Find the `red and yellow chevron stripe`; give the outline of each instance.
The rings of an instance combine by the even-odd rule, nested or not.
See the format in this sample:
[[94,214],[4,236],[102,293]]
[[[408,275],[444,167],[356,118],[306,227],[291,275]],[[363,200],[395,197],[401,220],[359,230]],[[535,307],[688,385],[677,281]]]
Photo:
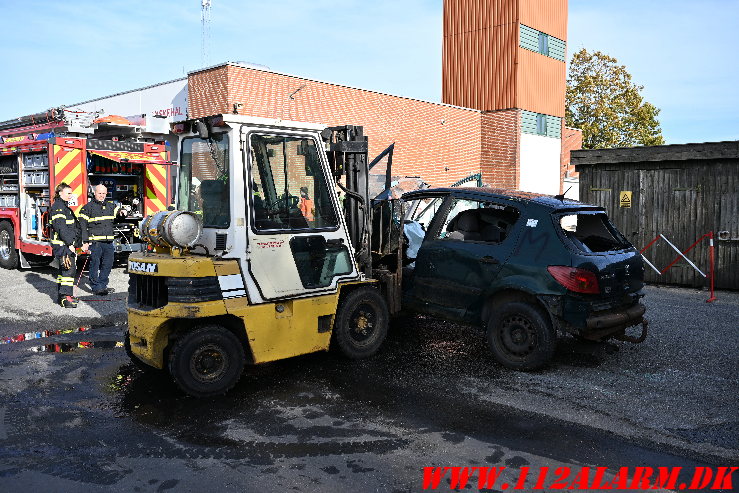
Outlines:
[[77,205],[71,208],[76,212],[87,202],[87,174],[85,169],[86,163],[86,157],[84,147],[84,143],[80,140],[75,139],[70,145],[60,145],[54,144],[52,147],[53,178],[51,182],[52,189],[60,183],[64,182],[68,184],[77,198]]
[[166,209],[167,199],[167,166],[158,164],[152,164],[150,163],[145,165],[145,177],[144,186],[145,190],[144,203],[145,215],[149,215]]

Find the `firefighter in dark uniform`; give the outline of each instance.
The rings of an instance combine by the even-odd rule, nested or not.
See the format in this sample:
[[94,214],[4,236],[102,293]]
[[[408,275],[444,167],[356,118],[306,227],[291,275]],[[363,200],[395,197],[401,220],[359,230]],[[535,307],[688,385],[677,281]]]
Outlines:
[[50,211],[50,219],[53,230],[53,235],[51,241],[54,255],[59,262],[59,272],[57,277],[58,291],[58,303],[65,308],[76,308],[78,301],[73,295],[74,281],[76,270],[75,248],[80,245],[85,251],[88,245],[81,242],[81,235],[80,224],[74,213],[70,208],[68,203],[72,195],[72,188],[65,183],[61,183],[56,188],[55,200]]
[[115,248],[113,243],[114,237],[114,225],[119,215],[125,215],[125,211],[121,211],[119,207],[106,200],[107,189],[104,185],[100,184],[94,188],[94,199],[88,202],[81,210],[79,215],[83,242],[90,242],[90,262],[89,277],[91,290],[97,295],[104,296],[111,292],[108,287],[109,277],[114,262]]

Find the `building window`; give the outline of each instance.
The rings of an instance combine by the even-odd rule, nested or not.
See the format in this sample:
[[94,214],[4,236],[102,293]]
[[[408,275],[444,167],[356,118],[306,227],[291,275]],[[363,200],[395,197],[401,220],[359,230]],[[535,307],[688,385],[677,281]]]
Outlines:
[[545,33],[539,32],[538,35],[538,52],[544,55],[549,56],[549,51],[548,40],[549,36]]
[[562,118],[525,110],[521,110],[521,131],[526,134],[537,135],[554,138],[561,138],[561,130]]
[[520,35],[519,46],[522,48],[565,62],[566,42],[543,32],[521,24],[520,27]]
[[539,135],[547,135],[547,120],[545,114],[536,114],[536,133]]

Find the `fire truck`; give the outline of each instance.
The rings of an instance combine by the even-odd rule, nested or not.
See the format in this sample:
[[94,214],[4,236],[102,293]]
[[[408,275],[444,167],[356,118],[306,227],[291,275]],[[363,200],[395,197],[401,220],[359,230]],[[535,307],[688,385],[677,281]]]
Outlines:
[[117,254],[141,250],[137,225],[146,216],[165,209],[170,202],[170,147],[166,140],[170,132],[164,119],[146,115],[125,117],[78,111],[61,107],[0,123],[0,266],[9,269],[20,267],[27,268],[34,264],[48,264],[53,260],[50,236],[49,210],[54,198],[55,186],[64,182],[72,187],[73,197],[70,204],[75,213],[90,199],[94,185],[103,184],[108,188],[108,199],[127,211],[125,219],[115,224],[116,233],[114,242]]

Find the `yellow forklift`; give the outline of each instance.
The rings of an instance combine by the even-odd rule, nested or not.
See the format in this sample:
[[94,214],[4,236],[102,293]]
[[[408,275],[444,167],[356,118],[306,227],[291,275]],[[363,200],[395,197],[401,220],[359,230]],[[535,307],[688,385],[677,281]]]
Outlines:
[[168,371],[182,390],[198,398],[224,394],[236,384],[247,364],[257,364],[335,348],[351,359],[375,355],[386,336],[390,314],[400,310],[401,232],[383,233],[402,223],[402,213],[392,200],[378,205],[369,198],[367,140],[359,126],[335,127],[233,115],[220,115],[173,124],[173,132],[179,135],[180,162],[176,210],[163,211],[148,217],[140,225],[148,249],[131,254],[128,263],[129,281],[127,351],[137,365]]

